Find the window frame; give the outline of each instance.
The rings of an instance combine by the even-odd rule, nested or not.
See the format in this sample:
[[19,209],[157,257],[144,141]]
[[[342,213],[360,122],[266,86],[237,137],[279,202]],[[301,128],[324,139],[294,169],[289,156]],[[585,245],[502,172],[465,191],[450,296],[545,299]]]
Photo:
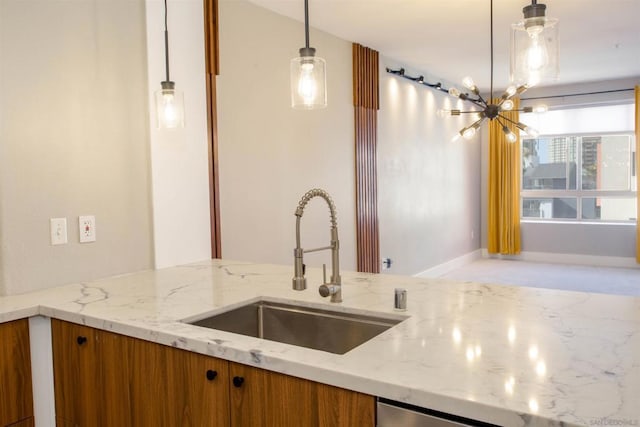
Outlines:
[[[637,147],[637,142],[633,131],[612,131],[608,132],[591,132],[559,134],[542,134],[535,138],[531,138],[521,134],[521,142],[520,151],[521,159],[519,167],[520,171],[520,222],[552,222],[609,224],[635,224],[637,219],[619,220],[582,219],[582,198],[638,198],[637,190],[632,190],[638,169],[638,165],[634,163]],[[586,137],[595,137],[599,136],[629,136],[630,163],[629,190],[582,190],[582,155],[583,147],[582,140],[576,145],[576,190],[566,189],[562,190],[554,189],[543,190],[529,189],[524,189],[523,168],[522,156],[525,140],[536,139],[568,138],[575,137],[581,138]],[[527,198],[540,199],[571,198],[576,200],[576,218],[540,218],[524,217],[524,200]],[[569,179],[569,168],[566,168],[567,179]],[[637,217],[640,212],[635,212]]]

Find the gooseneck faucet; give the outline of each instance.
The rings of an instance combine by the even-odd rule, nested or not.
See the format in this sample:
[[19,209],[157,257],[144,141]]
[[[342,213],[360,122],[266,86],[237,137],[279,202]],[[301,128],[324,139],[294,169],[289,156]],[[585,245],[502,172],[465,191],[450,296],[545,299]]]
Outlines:
[[[306,278],[304,277],[305,269],[303,259],[303,254],[325,250],[331,250],[332,273],[328,284],[326,281],[326,273],[323,267],[323,279],[324,283],[319,287],[319,293],[324,297],[331,295],[331,302],[337,303],[342,302],[341,289],[341,279],[339,271],[339,246],[336,210],[334,202],[326,191],[317,188],[308,191],[301,199],[298,204],[295,214],[296,218],[296,247],[294,250],[294,276],[292,280],[293,290],[302,290],[306,289]],[[308,202],[315,197],[321,197],[326,201],[329,207],[331,223],[330,234],[331,235],[330,246],[306,250],[301,249],[300,236],[300,223],[304,209]]]

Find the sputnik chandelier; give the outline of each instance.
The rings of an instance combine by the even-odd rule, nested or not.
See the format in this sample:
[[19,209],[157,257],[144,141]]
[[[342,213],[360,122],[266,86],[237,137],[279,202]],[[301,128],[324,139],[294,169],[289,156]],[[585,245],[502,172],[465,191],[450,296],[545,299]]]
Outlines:
[[[441,117],[449,116],[474,115],[478,119],[470,125],[461,129],[453,139],[457,140],[461,137],[470,140],[485,121],[498,120],[508,142],[517,142],[517,136],[507,125],[512,124],[521,131],[534,138],[538,136],[538,132],[531,127],[507,117],[504,113],[510,111],[533,112],[546,112],[548,107],[542,105],[514,110],[515,103],[513,99],[541,80],[541,77],[557,77],[557,20],[545,18],[545,5],[537,4],[537,0],[532,0],[532,4],[523,8],[524,20],[512,26],[511,76],[514,81],[525,82],[509,86],[498,99],[493,98],[493,0],[490,0],[491,79],[489,99],[484,99],[471,77],[464,77],[463,84],[472,94],[462,92],[454,87],[446,89],[439,82],[434,84],[426,82],[423,76],[413,77],[406,75],[404,69],[394,70],[387,68],[387,72],[394,74],[440,91],[448,92],[452,96],[469,103],[478,108],[467,110],[456,109],[446,110],[438,110],[437,114]],[[520,34],[526,34],[525,38]]]
[[[538,131],[520,122],[515,121],[502,113],[514,110],[514,102],[512,98],[523,93],[531,86],[539,82],[541,71],[548,63],[548,57],[545,65],[543,46],[536,44],[537,51],[529,55],[523,55],[526,59],[537,55],[537,60],[524,67],[525,71],[530,71],[526,82],[517,86],[513,85],[508,87],[498,100],[493,98],[493,70],[494,66],[493,15],[493,0],[490,0],[490,39],[491,49],[490,66],[491,70],[489,99],[485,100],[481,95],[472,78],[468,76],[463,79],[463,85],[472,92],[473,96],[462,92],[453,87],[448,90],[450,95],[477,106],[480,110],[443,110],[439,112],[441,116],[448,115],[457,116],[463,114],[475,114],[478,118],[474,123],[461,129],[454,139],[458,139],[461,136],[469,140],[475,135],[478,128],[487,120],[498,120],[508,142],[517,142],[517,135],[509,128],[508,124],[514,125],[521,131],[534,138],[538,136]],[[532,5],[523,8],[526,23],[529,18],[529,23],[537,29],[544,28],[546,6],[536,4],[536,0],[532,0]],[[537,40],[541,31],[532,30]],[[515,110],[528,112],[530,108]],[[532,46],[527,46],[528,50]]]
[[[475,98],[466,93],[463,93],[454,87],[449,89],[449,94],[462,100],[470,102],[480,108],[479,110],[461,110],[455,109],[438,111],[439,116],[458,116],[462,114],[473,114],[479,117],[475,122],[468,126],[461,129],[454,139],[455,140],[461,136],[466,139],[470,139],[475,135],[478,128],[487,120],[491,121],[495,119],[499,122],[506,137],[509,142],[515,142],[518,136],[506,125],[510,123],[514,125],[519,129],[534,138],[538,136],[538,132],[534,129],[520,122],[517,122],[502,114],[507,111],[513,111],[514,106],[514,102],[511,98],[522,93],[527,90],[529,86],[525,85],[508,87],[498,100],[493,99],[493,88],[491,88],[491,94],[488,101],[481,96],[477,87],[474,83],[470,76],[463,79],[463,85],[473,93]],[[515,111],[520,111],[529,112],[533,111],[532,106]],[[537,107],[541,109],[545,107]]]

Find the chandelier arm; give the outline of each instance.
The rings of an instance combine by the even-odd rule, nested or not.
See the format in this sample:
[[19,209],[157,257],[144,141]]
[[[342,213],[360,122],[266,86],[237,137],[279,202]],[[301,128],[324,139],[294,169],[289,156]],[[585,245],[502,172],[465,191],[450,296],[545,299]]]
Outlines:
[[495,118],[499,124],[503,127],[506,127],[506,124],[501,121],[500,119],[505,119],[507,118],[501,115],[499,115]]
[[480,94],[476,95],[478,96],[478,100],[484,104],[485,105],[489,104],[488,103]]
[[520,124],[520,123],[513,120],[501,114],[500,113],[498,117],[503,119],[517,126]]
[[500,118],[504,119],[509,120],[509,119],[503,116],[497,116],[496,118],[498,122],[502,127],[502,129],[504,133],[508,138],[509,136],[510,135],[516,135],[506,124],[501,121]]

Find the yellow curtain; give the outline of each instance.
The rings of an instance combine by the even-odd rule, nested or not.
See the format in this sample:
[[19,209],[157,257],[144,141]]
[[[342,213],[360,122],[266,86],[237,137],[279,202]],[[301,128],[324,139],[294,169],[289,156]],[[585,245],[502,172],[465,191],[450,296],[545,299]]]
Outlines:
[[[490,122],[489,131],[488,215],[488,252],[508,255],[519,254],[521,249],[520,238],[520,147],[520,139],[518,129],[512,124],[501,119],[502,123],[495,119]],[[503,129],[503,124],[507,125],[518,137],[516,141],[512,143],[507,141]],[[501,113],[506,117],[516,122],[519,122],[519,113],[515,111]],[[514,99],[514,109],[519,108],[519,100]],[[493,100],[495,104],[499,100]]]
[[637,263],[640,263],[640,222],[637,220],[640,216],[640,198],[638,194],[638,190],[640,190],[640,174],[637,169],[640,168],[640,150],[638,149],[640,146],[640,86],[636,85],[635,88],[635,129],[636,151],[636,167],[637,191],[636,196],[637,200],[637,211],[636,215],[637,219],[636,236],[636,257]]

